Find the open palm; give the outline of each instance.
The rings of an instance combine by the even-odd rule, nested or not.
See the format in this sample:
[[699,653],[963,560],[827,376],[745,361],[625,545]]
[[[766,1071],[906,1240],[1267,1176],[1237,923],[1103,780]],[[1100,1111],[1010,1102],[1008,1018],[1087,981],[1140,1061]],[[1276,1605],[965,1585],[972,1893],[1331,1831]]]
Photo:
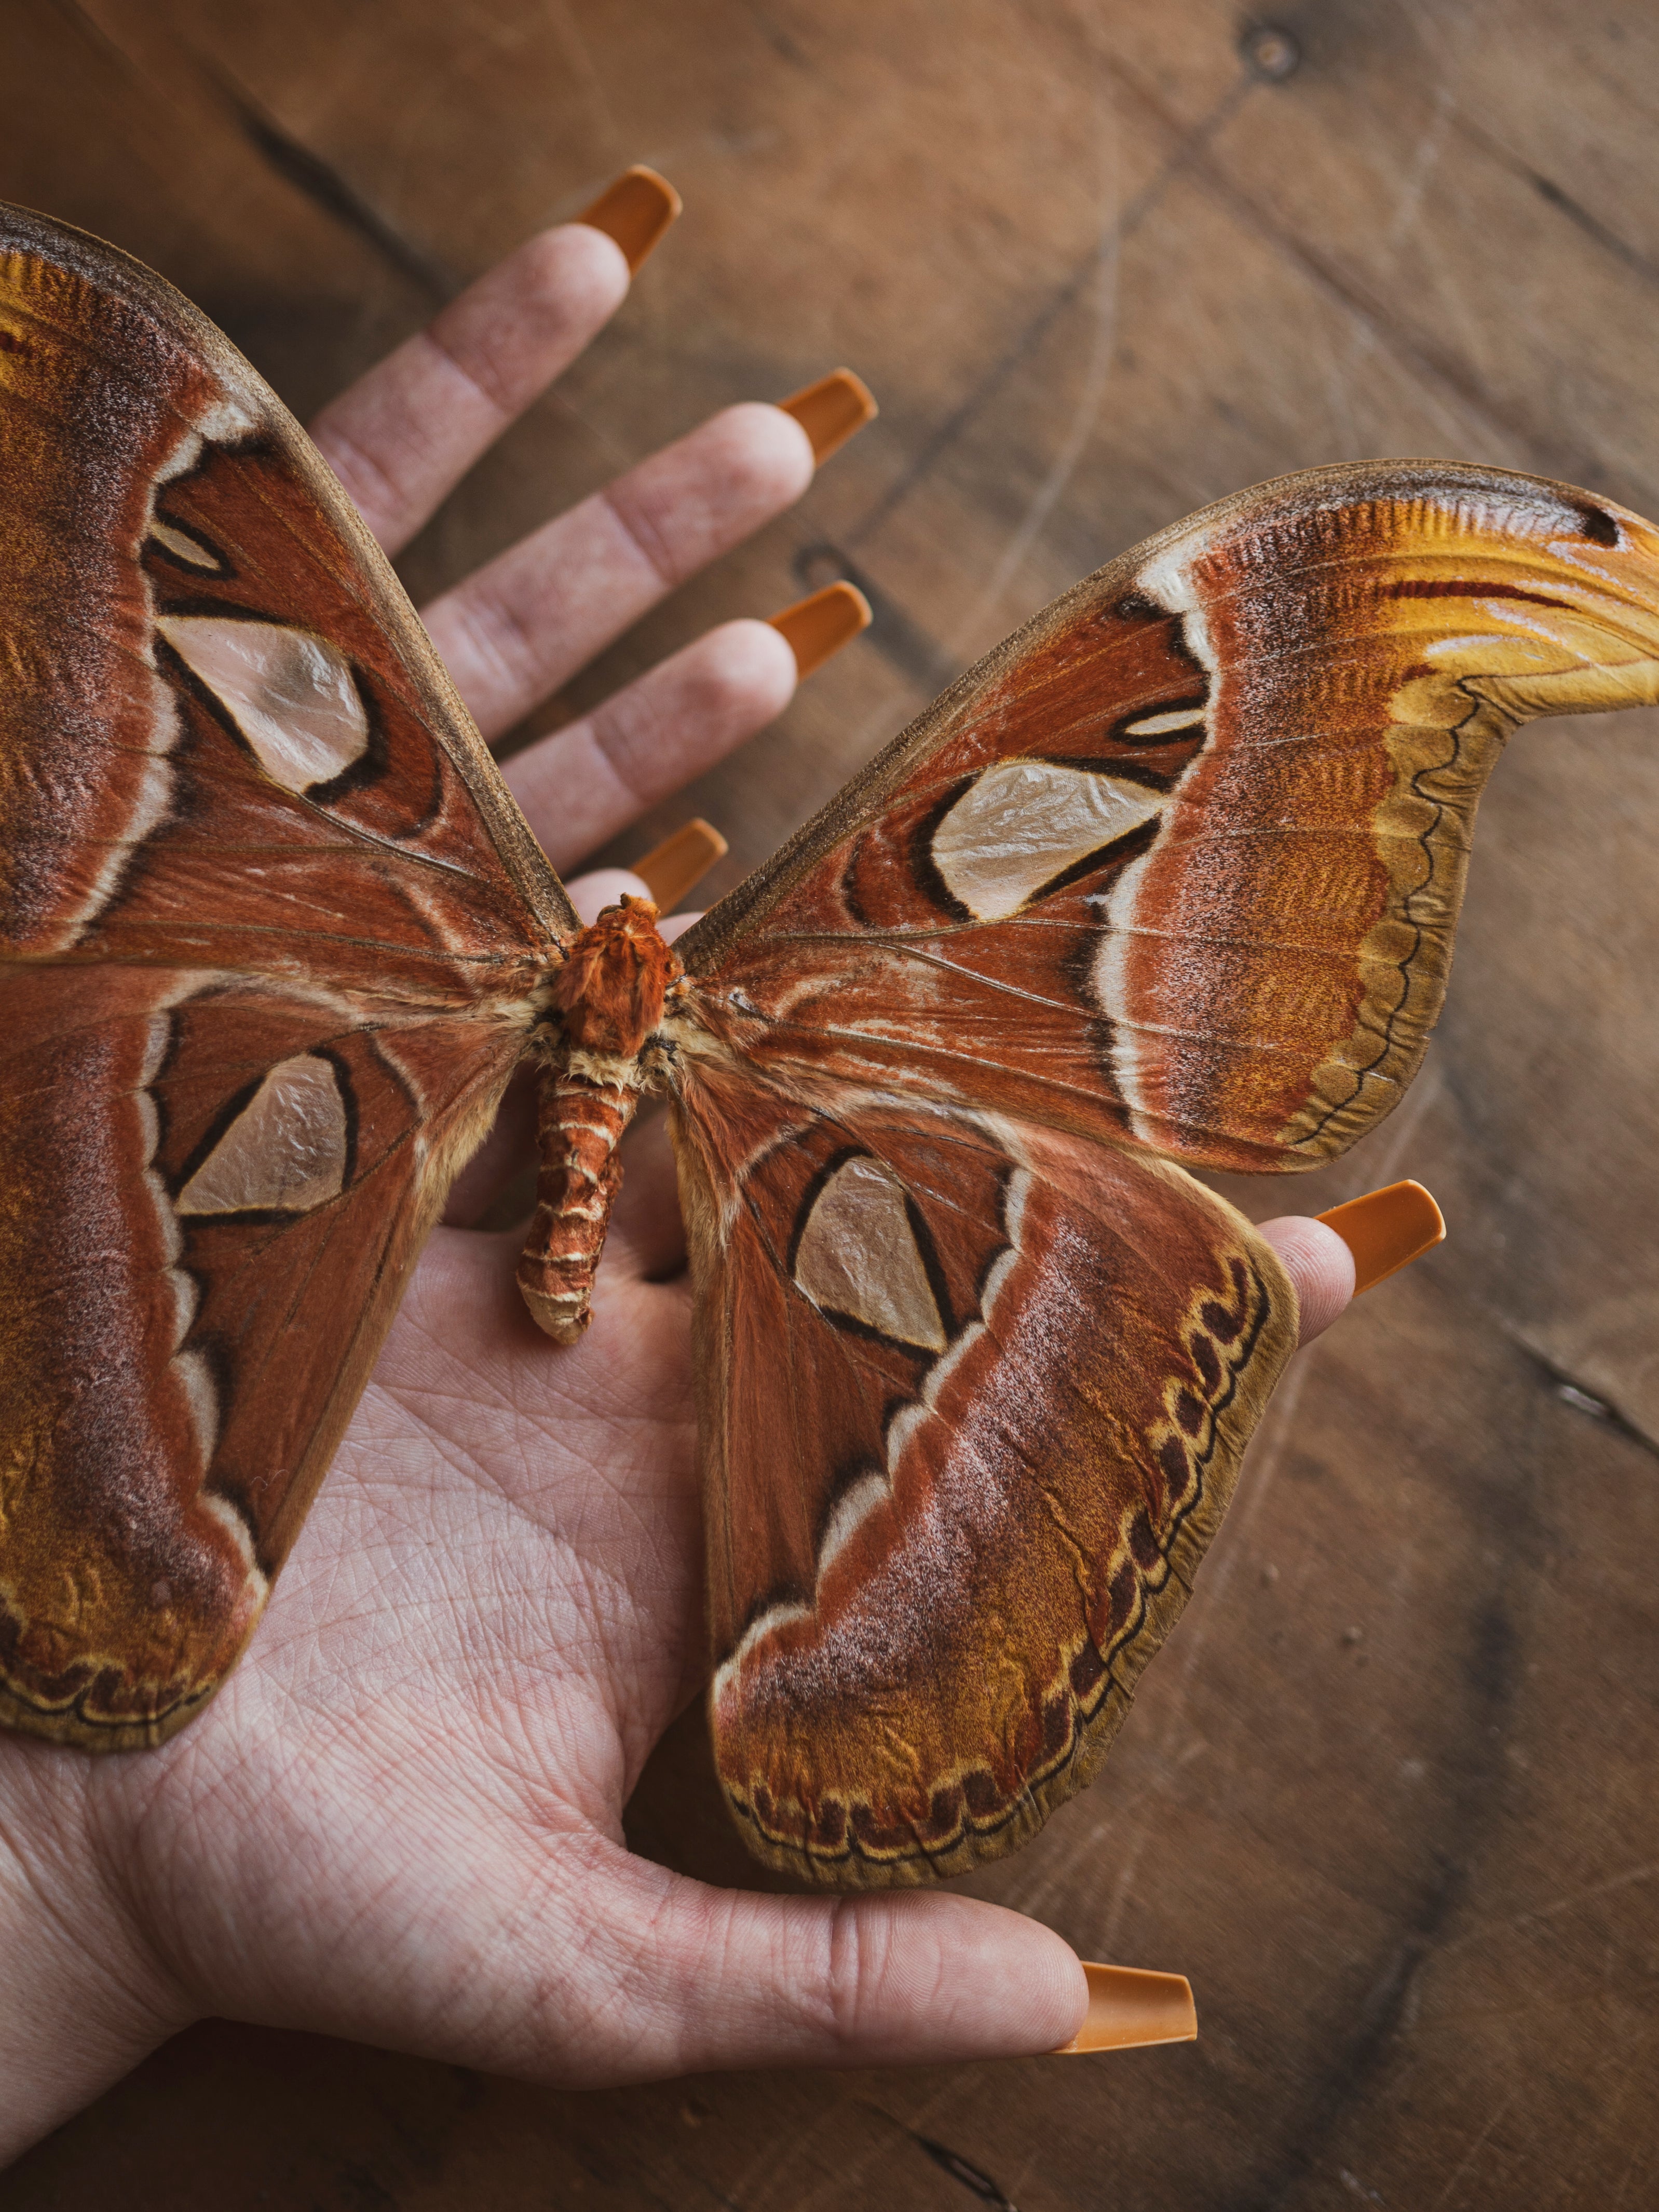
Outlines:
[[[1084,2013],[1082,1971],[1060,1939],[1011,1911],[945,1894],[836,1901],[716,1892],[629,1854],[621,1810],[653,1743],[697,1685],[702,1657],[687,1290],[671,1165],[660,1121],[636,1132],[588,1335],[561,1352],[529,1320],[513,1281],[519,1238],[471,1228],[528,1156],[528,1118],[514,1097],[423,1257],[365,1399],[244,1663],[203,1717],[160,1752],[98,1760],[15,1738],[0,1739],[0,1936],[9,1978],[0,2014],[0,2157],[83,2101],[164,2035],[204,2013],[312,2027],[570,2084],[746,2063],[871,2063],[1053,2049]],[[798,497],[815,465],[806,433],[774,405],[735,406],[514,548],[427,610],[428,626],[486,736],[501,734],[672,586]],[[471,463],[598,330],[627,290],[628,264],[611,238],[578,223],[533,240],[324,414],[316,437],[384,544],[403,544]],[[794,688],[793,656],[775,629],[728,623],[511,763],[507,780],[562,870],[773,716]],[[1352,1284],[1345,1249],[1314,1224],[1276,1227],[1313,1326],[1332,1318]]]

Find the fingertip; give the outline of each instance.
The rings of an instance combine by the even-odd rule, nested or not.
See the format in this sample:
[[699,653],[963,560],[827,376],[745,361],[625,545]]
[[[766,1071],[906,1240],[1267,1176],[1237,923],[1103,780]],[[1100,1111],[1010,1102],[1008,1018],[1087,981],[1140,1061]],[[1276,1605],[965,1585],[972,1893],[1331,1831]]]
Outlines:
[[527,240],[443,308],[427,333],[455,367],[505,416],[514,416],[596,336],[627,295],[628,266],[612,240],[578,223],[546,229]]
[[1009,1908],[950,1895],[904,1893],[852,1898],[829,1908],[823,1988],[803,1987],[798,1996],[805,2022],[829,2014],[837,2023],[836,2048],[822,2055],[837,2064],[943,2063],[1048,2053],[1075,2037],[1088,2013],[1091,1994],[1083,1966],[1069,1946],[1052,1930]]
[[1353,1298],[1355,1288],[1354,1255],[1340,1236],[1315,1217],[1286,1216],[1260,1224],[1260,1233],[1273,1248],[1290,1274],[1297,1296],[1300,1322],[1299,1344],[1306,1345],[1315,1340],[1340,1316]]
[[794,656],[799,679],[804,680],[870,626],[873,612],[864,593],[847,580],[838,580],[767,618],[769,625],[786,638]]
[[767,620],[739,617],[706,634],[697,647],[706,679],[717,688],[722,710],[747,734],[763,726],[787,707],[800,680],[796,656],[787,639]]
[[816,466],[820,466],[878,414],[878,408],[872,394],[856,373],[842,367],[775,404],[803,425],[811,442]]
[[618,904],[625,896],[649,899],[649,887],[634,872],[617,869],[603,869],[575,878],[564,886],[578,916],[585,927],[592,925],[604,908]]
[[[1070,1945],[1045,1925],[1001,1906],[976,1909],[974,1943],[985,1965],[983,1990],[976,1991],[971,2014],[963,2019],[961,2027],[983,2039],[969,2056],[1023,2056],[1050,2053],[1077,2037],[1091,2011],[1091,1990],[1085,1967]],[[995,1924],[981,1917],[987,1909],[999,1916]],[[939,1904],[966,1904],[968,1900],[939,1899]]]
[[682,211],[683,204],[677,190],[658,171],[637,163],[622,173],[575,220],[578,224],[591,227],[614,241],[624,257],[629,275],[636,272]]
[[512,258],[519,264],[524,294],[559,307],[568,319],[590,323],[596,328],[617,311],[629,289],[630,270],[625,254],[612,237],[583,222],[576,221],[549,228],[526,241]]
[[1354,1256],[1357,1295],[1370,1291],[1446,1240],[1446,1223],[1434,1196],[1415,1179],[1407,1179],[1370,1192],[1322,1213],[1317,1218],[1340,1235]]
[[756,506],[769,503],[778,510],[797,500],[811,484],[817,464],[811,438],[799,422],[779,407],[764,402],[745,401],[727,407],[712,419],[708,429],[730,447],[729,464]]
[[607,780],[620,799],[629,796],[641,808],[666,798],[758,732],[787,706],[796,687],[796,664],[788,643],[765,622],[743,617],[703,635],[616,695],[583,722],[567,726],[513,757],[507,765],[506,780],[556,866],[626,829],[634,815],[623,803],[583,810],[580,789],[572,799],[569,763],[575,760],[588,775],[596,746],[611,773]]

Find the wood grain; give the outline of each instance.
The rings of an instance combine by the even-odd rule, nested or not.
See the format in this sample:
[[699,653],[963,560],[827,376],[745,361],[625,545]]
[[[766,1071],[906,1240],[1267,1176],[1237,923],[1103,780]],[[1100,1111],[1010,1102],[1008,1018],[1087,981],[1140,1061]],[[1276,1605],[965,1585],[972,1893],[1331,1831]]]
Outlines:
[[[769,611],[844,573],[869,592],[877,622],[767,734],[628,840],[629,854],[697,810],[732,840],[713,895],[750,867],[963,665],[1080,574],[1208,500],[1283,470],[1370,454],[1444,454],[1541,471],[1659,513],[1650,336],[1659,266],[1652,17],[1551,0],[1313,0],[1282,9],[1302,61],[1282,82],[1251,73],[1222,0],[1005,9],[989,0],[521,5],[298,0],[231,10],[199,0],[9,0],[0,191],[88,226],[152,261],[218,318],[296,408],[311,407],[532,227],[576,210],[629,161],[651,161],[685,193],[686,211],[614,328],[441,514],[403,565],[429,590],[721,403],[788,392],[844,359],[868,380],[884,410],[790,514],[641,625],[568,694],[569,712],[717,618]],[[884,2075],[749,2076],[568,2097],[306,2038],[210,2026],[179,2039],[7,2177],[12,2207],[384,2206],[969,2207],[976,2172],[1018,2206],[1258,2207],[1638,2207],[1659,2190],[1655,1782],[1659,1768],[1659,1182],[1651,1169],[1659,716],[1527,731],[1489,797],[1448,1011],[1407,1108],[1293,1196],[1308,1211],[1410,1172],[1443,1200],[1449,1243],[1377,1292],[1291,1374],[1177,1641],[1146,1683],[1106,1777],[1020,1856],[969,1886],[1038,1913],[1088,1954],[1189,1972],[1201,2039],[1177,2053]],[[632,1811],[635,1841],[726,1880],[750,1880],[690,1722],[659,1753]],[[1260,1216],[1285,1197],[1242,1180],[1226,1188]]]

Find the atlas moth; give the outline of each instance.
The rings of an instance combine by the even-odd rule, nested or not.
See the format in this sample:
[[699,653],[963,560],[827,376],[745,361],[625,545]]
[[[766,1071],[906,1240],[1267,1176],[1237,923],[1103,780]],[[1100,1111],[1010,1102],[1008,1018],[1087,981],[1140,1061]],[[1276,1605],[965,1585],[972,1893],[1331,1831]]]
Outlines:
[[13,210],[0,274],[0,577],[6,625],[0,1250],[0,1715],[10,1726],[92,1751],[153,1746],[190,1721],[239,1658],[341,1437],[423,1240],[522,1062],[540,1086],[541,1192],[519,1281],[554,1339],[580,1334],[618,1172],[617,1142],[641,1095],[666,1097],[690,1249],[715,1762],[738,1824],[763,1860],[828,1883],[914,1881],[1010,1850],[1095,1771],[1224,1513],[1246,1441],[1297,1338],[1296,1294],[1272,1246],[1189,1170],[1287,1172],[1329,1162],[1397,1103],[1442,1005],[1478,793],[1511,730],[1526,717],[1651,701],[1659,687],[1659,544],[1650,525],[1601,499],[1506,471],[1407,460],[1322,468],[1231,497],[1109,562],[979,663],[672,949],[641,902],[580,925],[383,558],[305,435],[223,336],[155,275],[86,236]]

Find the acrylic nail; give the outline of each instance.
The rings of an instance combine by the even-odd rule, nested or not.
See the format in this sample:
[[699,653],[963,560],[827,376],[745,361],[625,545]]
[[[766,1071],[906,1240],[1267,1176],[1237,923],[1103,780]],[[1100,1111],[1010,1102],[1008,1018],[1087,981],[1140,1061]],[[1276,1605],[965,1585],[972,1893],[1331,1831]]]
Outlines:
[[1365,1194],[1316,1217],[1337,1233],[1350,1248],[1356,1264],[1355,1295],[1376,1285],[1444,1239],[1447,1230],[1438,1206],[1425,1187],[1413,1180],[1405,1180]]
[[1084,1962],[1089,1992],[1089,2012],[1073,2039],[1052,2055],[1076,2055],[1196,2039],[1198,2027],[1190,1983],[1182,1975]]
[[877,404],[866,385],[854,373],[842,367],[776,404],[801,424],[811,442],[816,466],[821,465],[878,413]]
[[728,850],[727,841],[707,820],[694,817],[633,865],[633,872],[643,880],[660,914],[674,909]]
[[631,275],[636,272],[681,211],[682,201],[674,188],[655,171],[637,164],[623,172],[590,206],[574,220],[600,230],[613,240],[624,254]]
[[843,580],[832,584],[781,611],[768,620],[787,641],[795,657],[799,678],[805,678],[866,629],[873,618],[865,594]]

